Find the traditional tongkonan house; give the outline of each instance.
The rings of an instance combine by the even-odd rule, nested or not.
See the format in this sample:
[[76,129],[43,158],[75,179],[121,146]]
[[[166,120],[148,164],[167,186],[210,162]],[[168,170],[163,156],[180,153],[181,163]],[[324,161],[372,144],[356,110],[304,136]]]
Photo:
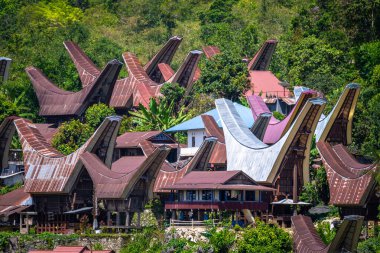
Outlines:
[[[77,150],[66,156],[54,149],[46,140],[35,125],[29,121],[21,118],[10,118],[13,122],[8,128],[16,128],[22,146],[25,169],[25,186],[19,190],[31,195],[32,203],[28,202],[28,210],[36,213],[36,229],[38,233],[46,231],[58,233],[64,233],[79,229],[79,223],[93,223],[94,228],[101,226],[105,227],[120,226],[126,228],[130,227],[130,222],[134,213],[138,214],[138,226],[140,214],[143,210],[146,202],[153,197],[153,186],[158,173],[170,149],[164,146],[151,147],[148,154],[144,154],[138,162],[126,159],[121,163],[112,164],[112,156],[120,123],[120,117],[107,117],[88,141]],[[8,211],[25,209],[25,201],[20,200],[12,204],[13,210],[4,210],[4,214],[8,215],[12,214]],[[111,212],[116,213],[116,217],[111,217]]]
[[210,216],[219,217],[222,211],[229,211],[232,215],[232,220],[238,222],[242,212],[247,215],[246,220],[252,220],[251,213],[254,213],[255,217],[268,212],[269,202],[275,189],[259,185],[245,173],[241,171],[191,171],[172,185],[162,189],[170,190],[170,199],[165,202],[165,208],[167,215],[173,219],[186,220],[199,220],[197,221],[207,220]]
[[[312,139],[318,121],[322,113],[326,100],[319,98],[312,98],[307,101],[296,119],[284,136],[273,145],[269,146],[256,137],[239,116],[231,101],[224,99],[217,99],[215,103],[221,118],[226,145],[227,157],[227,171],[241,169],[254,180],[260,184],[277,189],[273,201],[281,200],[287,198],[292,199],[293,203],[296,204],[303,185],[309,182],[309,158]],[[285,213],[281,211],[282,220],[289,225],[291,213]]]
[[[186,58],[183,63],[175,73],[171,68],[170,64],[176,51],[182,40],[180,37],[174,36],[168,40],[168,41],[150,61],[143,67],[134,53],[127,52],[122,55],[127,68],[128,73],[128,77],[122,79],[118,79],[115,84],[109,105],[114,108],[120,114],[124,113],[129,109],[133,107],[137,107],[141,104],[147,107],[151,98],[160,96],[160,89],[165,82],[172,83],[177,83],[186,89],[186,95],[190,92],[194,82],[194,78],[198,63],[200,59],[202,52],[197,50],[191,51]],[[77,69],[84,88],[97,78],[100,72],[96,66],[74,42],[68,41],[64,43]]]
[[316,133],[317,141],[317,146],[325,168],[329,185],[330,193],[330,204],[340,207],[340,213],[342,217],[348,215],[364,215],[366,220],[378,220],[378,207],[380,203],[380,192],[379,187],[374,177],[377,168],[376,164],[372,164],[359,159],[349,152],[347,145],[352,144],[352,126],[354,113],[360,89],[359,85],[355,84],[349,84],[346,87],[335,106],[328,116],[319,122]]
[[357,247],[363,223],[363,217],[361,216],[353,215],[344,217],[342,224],[339,227],[333,240],[327,245],[322,240],[318,234],[310,217],[300,215],[291,217],[293,232],[293,252],[298,253],[324,253],[347,252],[357,252]]
[[126,156],[144,156],[144,146],[139,145],[146,141],[150,146],[155,147],[163,145],[172,148],[166,160],[170,163],[177,162],[180,149],[181,145],[174,140],[171,136],[163,132],[159,131],[147,131],[143,132],[127,132],[117,137],[116,142],[116,146],[114,152],[114,161]]
[[[286,82],[282,82],[269,70],[269,66],[277,45],[277,40],[267,40],[257,52],[254,56],[250,62],[249,60],[247,67],[249,74],[250,87],[245,94],[247,96],[256,95],[262,97],[270,111],[277,111],[285,115],[290,113],[295,104],[295,100],[292,93],[289,90],[289,84]],[[206,46],[202,48],[207,58],[210,59],[221,52],[219,48],[214,46]]]

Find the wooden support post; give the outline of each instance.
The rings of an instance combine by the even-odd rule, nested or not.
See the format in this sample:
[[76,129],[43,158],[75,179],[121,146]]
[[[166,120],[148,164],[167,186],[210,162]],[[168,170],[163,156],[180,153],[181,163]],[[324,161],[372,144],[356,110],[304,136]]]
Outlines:
[[297,203],[298,201],[298,168],[297,164],[298,164],[296,160],[293,171],[293,203]]
[[137,227],[140,227],[141,217],[141,213],[139,210],[137,213]]
[[130,215],[129,211],[126,211],[126,219],[125,224],[128,228],[130,225]]
[[116,226],[120,226],[120,213],[118,212],[116,212]]
[[29,216],[30,215],[26,214],[26,233],[29,233]]
[[21,212],[20,215],[20,225],[19,223],[20,227],[20,232],[22,232],[22,218],[23,214]]
[[107,211],[107,226],[110,226],[111,224],[111,215],[110,211]]

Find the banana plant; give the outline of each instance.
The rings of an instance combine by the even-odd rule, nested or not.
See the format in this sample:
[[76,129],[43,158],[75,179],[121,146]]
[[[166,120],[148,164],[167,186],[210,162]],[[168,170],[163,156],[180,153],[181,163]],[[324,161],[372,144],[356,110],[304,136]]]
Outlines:
[[188,120],[190,116],[185,113],[184,107],[181,107],[176,113],[174,109],[175,107],[174,102],[168,103],[163,99],[158,102],[157,100],[152,98],[150,101],[148,108],[146,108],[140,104],[139,106],[139,110],[130,113],[132,116],[133,123],[139,126],[139,129],[144,130],[160,130],[162,131]]

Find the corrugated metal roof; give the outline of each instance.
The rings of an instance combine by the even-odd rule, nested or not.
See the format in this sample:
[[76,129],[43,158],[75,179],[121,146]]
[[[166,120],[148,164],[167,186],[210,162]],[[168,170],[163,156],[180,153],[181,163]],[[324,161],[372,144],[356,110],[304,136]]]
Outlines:
[[[165,189],[170,189],[174,190],[183,189],[224,189],[247,190],[255,190],[270,191],[274,191],[275,189],[263,186],[261,186],[254,182],[251,178],[241,171],[191,171],[182,178],[177,181],[171,186],[166,187]],[[247,178],[252,184],[225,184],[234,178],[239,175]]]
[[[164,131],[167,132],[173,132],[184,131],[201,129],[205,129],[204,123],[203,123],[201,115],[199,115],[189,120],[175,126]],[[248,108],[244,106],[237,103],[233,103],[238,113],[247,127],[251,127],[253,125],[254,121],[251,110]],[[222,127],[219,115],[216,109],[213,109],[203,114],[208,115],[209,115],[213,117],[217,123],[219,127]]]
[[112,165],[111,170],[120,173],[128,173],[134,170],[140,166],[146,159],[146,157],[144,156],[124,156],[112,163]]
[[255,70],[253,71],[249,71],[251,87],[251,89],[247,91],[245,95],[249,96],[254,94],[259,95],[264,98],[269,97],[291,97],[291,92],[286,88],[280,85],[279,79],[270,71],[259,71]]
[[111,60],[93,82],[77,92],[68,92],[60,89],[43,75],[43,74],[39,69],[32,67],[26,68],[26,71],[32,83],[38,99],[40,107],[39,116],[51,116],[66,115],[70,116],[77,115],[81,115],[85,110],[89,106],[96,101],[100,101],[106,103],[108,103],[111,97],[112,91],[121,68],[121,63],[116,60]]
[[340,147],[334,150],[334,149],[328,142],[318,142],[317,147],[321,156],[326,169],[330,192],[330,203],[334,205],[343,206],[364,206],[368,199],[368,195],[375,185],[374,173],[376,170],[376,164],[360,164],[351,157],[347,150]]
[[324,244],[317,232],[310,217],[301,215],[291,216],[293,232],[293,251],[297,253],[318,253],[341,252],[356,252],[360,234],[362,228],[364,217],[353,215],[344,217],[343,223],[340,225],[335,237],[328,245]]
[[220,54],[221,51],[220,50],[217,46],[204,46],[205,47],[202,47],[203,52],[204,52],[206,57],[208,58],[206,59],[210,59],[215,55]]
[[154,187],[154,192],[164,192],[168,190],[163,190],[165,187],[173,185],[177,181],[183,177],[184,175],[193,170],[206,170],[213,149],[215,145],[215,139],[210,138],[206,138],[197,152],[193,158],[183,167],[173,171],[168,171],[161,169],[157,177]]
[[137,147],[141,142],[161,133],[161,131],[148,131],[144,132],[127,132],[117,137],[116,143],[116,147],[118,148]]
[[174,70],[170,67],[171,66],[165,63],[162,63],[158,64],[158,67],[161,72],[163,77],[165,81],[167,81],[173,76],[175,72],[174,71]]
[[106,154],[105,153],[106,164],[110,159],[114,145],[121,118],[119,117],[107,117],[87,142],[74,152],[66,156],[63,155],[53,148],[43,137],[35,126],[26,120],[22,119],[18,119],[14,121],[18,132],[24,155],[24,164],[26,173],[25,178],[25,191],[32,193],[59,193],[68,193],[75,181],[82,166],[78,161],[81,154],[87,151],[92,151],[96,143],[103,137],[105,141],[109,145],[104,147]]

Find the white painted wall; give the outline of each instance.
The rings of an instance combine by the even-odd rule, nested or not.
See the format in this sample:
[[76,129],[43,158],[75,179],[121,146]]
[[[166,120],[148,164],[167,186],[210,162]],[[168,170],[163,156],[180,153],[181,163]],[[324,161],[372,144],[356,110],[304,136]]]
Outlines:
[[190,130],[187,132],[188,136],[188,148],[193,147],[192,142],[192,137],[195,137],[195,143],[194,147],[200,147],[203,141],[205,136],[206,136],[205,129],[199,129],[195,130]]

